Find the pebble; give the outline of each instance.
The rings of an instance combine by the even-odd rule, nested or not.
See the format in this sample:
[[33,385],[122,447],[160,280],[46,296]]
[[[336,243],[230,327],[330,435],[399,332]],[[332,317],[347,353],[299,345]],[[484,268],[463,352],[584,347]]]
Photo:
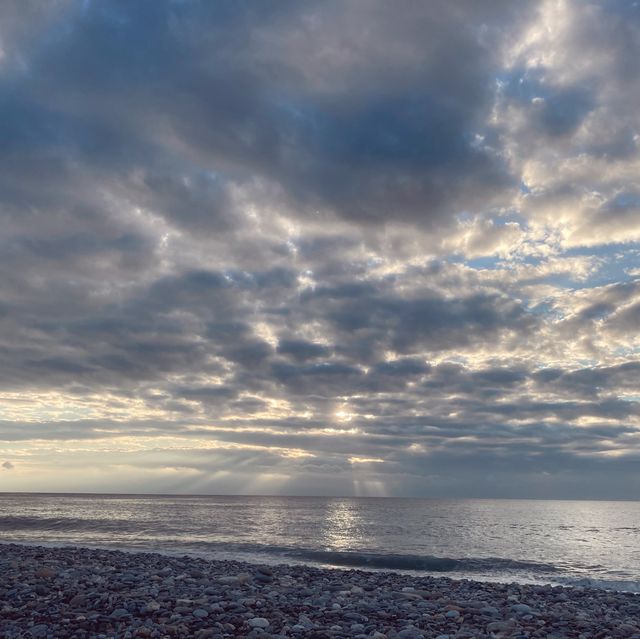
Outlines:
[[532,609],[529,605],[525,604],[520,603],[513,605],[512,604],[511,609],[514,611],[520,614],[530,614],[534,611]]
[[269,620],[263,617],[255,617],[250,619],[248,623],[253,628],[259,628],[266,629],[270,624]]
[[639,639],[640,595],[584,587],[567,588],[538,585],[488,583],[360,570],[330,570],[301,565],[257,566],[235,561],[209,561],[199,558],[77,548],[45,548],[0,543],[0,638],[5,639],[48,639],[58,637],[85,639],[230,639],[237,636],[252,639],[470,639],[480,637],[488,639],[605,639]]

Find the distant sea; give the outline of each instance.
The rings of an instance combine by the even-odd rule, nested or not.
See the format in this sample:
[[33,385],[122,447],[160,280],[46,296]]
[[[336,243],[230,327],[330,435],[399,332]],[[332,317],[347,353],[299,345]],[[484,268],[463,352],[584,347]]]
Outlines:
[[423,499],[208,496],[57,495],[0,493],[0,541],[57,546],[75,545],[126,550],[195,555],[213,559],[230,559],[266,563],[303,563],[327,567],[391,570],[490,581],[592,586],[640,592],[640,502],[497,500],[435,500]]

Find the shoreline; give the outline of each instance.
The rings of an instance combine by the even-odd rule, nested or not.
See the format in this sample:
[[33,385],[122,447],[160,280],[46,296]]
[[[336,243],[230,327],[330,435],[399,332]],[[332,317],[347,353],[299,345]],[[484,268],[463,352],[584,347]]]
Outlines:
[[603,639],[607,636],[640,639],[640,594],[590,588],[458,580],[449,577],[408,575],[394,572],[314,567],[302,564],[271,565],[153,553],[64,546],[41,546],[0,543],[0,635],[3,639],[79,637],[171,639],[185,637],[220,639],[228,637],[374,638],[381,639],[516,637]]

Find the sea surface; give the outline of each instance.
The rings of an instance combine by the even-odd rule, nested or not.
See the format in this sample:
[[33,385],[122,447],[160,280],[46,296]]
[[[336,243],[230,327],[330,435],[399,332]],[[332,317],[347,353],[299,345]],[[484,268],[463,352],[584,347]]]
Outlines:
[[73,545],[201,556],[213,559],[233,559],[264,563],[303,563],[327,567],[380,569],[490,581],[584,585],[640,592],[640,502],[500,500],[459,500],[370,498],[202,496],[61,495],[0,493],[0,541],[44,545]]

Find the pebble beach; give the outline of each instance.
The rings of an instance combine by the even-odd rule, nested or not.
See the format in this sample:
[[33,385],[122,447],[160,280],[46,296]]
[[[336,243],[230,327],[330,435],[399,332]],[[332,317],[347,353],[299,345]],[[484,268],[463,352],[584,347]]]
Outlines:
[[640,639],[640,595],[580,587],[567,588],[541,585],[501,584],[391,573],[316,568],[303,565],[268,566],[229,561],[211,561],[194,557],[67,547],[59,548],[4,544],[0,546],[0,637],[6,639],[90,638],[215,639],[241,637],[270,639],[275,637],[409,639],[419,638],[452,639],[525,637],[595,639],[614,637]]

